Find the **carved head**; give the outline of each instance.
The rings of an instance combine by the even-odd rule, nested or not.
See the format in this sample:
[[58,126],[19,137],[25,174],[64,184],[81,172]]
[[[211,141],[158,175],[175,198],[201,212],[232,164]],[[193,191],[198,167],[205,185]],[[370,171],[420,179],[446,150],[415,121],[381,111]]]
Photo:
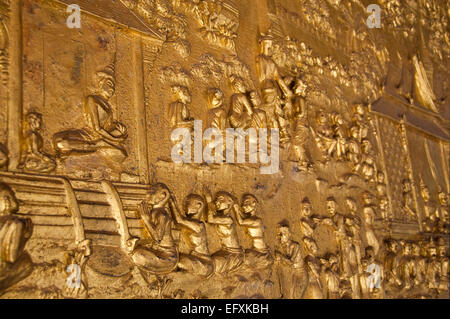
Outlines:
[[294,93],[295,95],[300,96],[305,96],[306,94],[307,85],[300,79],[298,77],[295,81],[294,88],[293,87]]
[[319,125],[324,125],[328,124],[328,119],[327,115],[324,111],[320,111],[317,116],[317,121]]
[[347,197],[345,201],[347,206],[350,211],[351,212],[355,212],[357,209],[356,203],[354,199],[350,197]]
[[328,197],[327,200],[326,204],[327,206],[327,212],[331,215],[329,216],[334,216],[336,213],[337,204],[335,198],[333,197]]
[[222,106],[223,104],[224,99],[223,98],[223,92],[219,89],[215,88],[208,90],[209,101],[209,105],[211,109],[217,108]]
[[360,134],[359,127],[355,125],[350,128],[350,135],[353,139],[358,140],[359,140]]
[[311,204],[308,198],[309,197],[305,197],[302,201],[301,206],[301,210],[302,216],[307,217],[311,216],[312,210],[311,211],[312,207]]
[[371,204],[372,200],[372,197],[370,193],[366,191],[362,195],[362,197],[364,204]]
[[402,183],[403,188],[403,192],[406,193],[412,192],[411,191],[411,184],[409,179],[404,179]]
[[363,139],[361,143],[361,146],[363,153],[368,154],[372,151],[372,143],[367,139]]
[[112,63],[96,74],[97,76],[98,85],[99,93],[104,97],[107,99],[111,98],[114,95],[115,91],[115,68],[113,63]]
[[191,102],[191,96],[188,88],[184,86],[180,86],[176,85],[171,87],[171,90],[174,96],[178,101],[182,103],[187,104]]
[[443,206],[447,206],[448,204],[448,197],[446,193],[444,191],[440,190],[438,194],[440,204]]
[[155,185],[147,192],[146,199],[149,203],[155,207],[161,207],[165,206],[170,198],[170,192],[167,186],[161,183],[159,183]]
[[414,242],[413,244],[412,242],[412,252],[413,256],[417,256],[416,257],[420,256],[421,248],[420,250],[420,245],[418,243]]
[[237,76],[231,76],[230,80],[233,88],[235,92],[240,93],[246,93],[247,89],[243,79],[241,77]]
[[291,240],[291,234],[290,229],[288,223],[284,222],[281,223],[277,225],[277,237],[280,243],[282,244],[286,244],[290,242]]
[[318,247],[316,243],[313,239],[308,237],[304,237],[303,240],[303,242],[308,252],[312,254],[312,255],[316,255],[318,252]]
[[215,204],[217,210],[222,212],[226,214],[230,214],[230,208],[232,208],[234,201],[231,195],[227,192],[221,191],[216,194],[215,201],[214,200]]
[[0,216],[3,215],[9,215],[14,213],[17,212],[19,206],[15,195],[11,188],[6,184],[2,183],[0,183]]
[[372,245],[371,247],[370,245],[365,248],[365,257],[370,261],[372,261],[375,257],[375,250]]
[[197,194],[190,194],[186,197],[185,204],[185,208],[186,216],[191,219],[200,220],[201,220],[204,213],[205,205],[205,203],[203,197]]
[[384,182],[385,177],[383,172],[378,172],[377,177],[377,181],[378,183],[383,184]]
[[251,194],[244,194],[242,198],[242,202],[241,206],[244,212],[247,214],[254,216],[256,215],[256,209],[258,201],[257,200],[255,196]]
[[425,202],[429,201],[430,197],[430,193],[428,188],[423,181],[422,179],[420,182],[420,188],[422,197]]
[[36,131],[40,129],[41,128],[42,120],[42,115],[36,112],[29,112],[26,116],[27,122],[29,126],[32,131]]
[[261,35],[260,42],[261,50],[262,54],[266,55],[267,56],[272,56],[273,52],[273,37],[270,35],[263,35],[262,37]]
[[262,103],[261,98],[257,91],[251,91],[249,95],[250,95],[250,100],[252,103],[254,107],[259,107]]

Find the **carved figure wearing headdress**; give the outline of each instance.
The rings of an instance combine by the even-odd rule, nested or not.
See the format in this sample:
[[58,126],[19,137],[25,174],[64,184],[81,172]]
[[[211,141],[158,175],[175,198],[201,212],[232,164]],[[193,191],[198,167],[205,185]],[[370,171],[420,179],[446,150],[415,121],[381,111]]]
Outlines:
[[122,162],[127,156],[127,152],[122,144],[127,137],[127,131],[126,126],[114,119],[113,109],[110,103],[111,98],[115,92],[115,77],[114,64],[110,64],[104,70],[97,72],[97,92],[86,97],[84,101],[84,113],[87,126],[79,130],[70,130],[57,133],[53,136],[53,143],[58,156],[65,157],[73,155],[80,155],[99,152],[116,162]]

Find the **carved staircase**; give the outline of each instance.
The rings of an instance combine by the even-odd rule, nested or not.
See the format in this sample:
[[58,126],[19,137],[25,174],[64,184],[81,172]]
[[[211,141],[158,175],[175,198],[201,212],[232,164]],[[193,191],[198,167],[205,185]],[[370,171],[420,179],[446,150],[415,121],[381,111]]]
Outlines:
[[125,217],[127,230],[131,236],[143,237],[143,227],[139,218],[139,204],[143,199],[149,185],[71,180],[64,177],[48,176],[7,172],[0,172],[0,181],[9,185],[14,191],[19,202],[18,216],[31,218],[34,226],[32,238],[53,239],[64,239],[78,241],[85,239],[92,239],[92,245],[121,246],[120,237],[121,226],[118,215],[122,212]]

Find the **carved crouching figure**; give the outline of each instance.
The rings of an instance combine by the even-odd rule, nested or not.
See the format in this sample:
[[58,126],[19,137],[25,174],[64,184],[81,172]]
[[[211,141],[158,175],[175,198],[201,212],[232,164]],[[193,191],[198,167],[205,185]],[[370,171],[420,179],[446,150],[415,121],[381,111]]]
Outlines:
[[147,194],[145,200],[141,201],[140,214],[146,230],[151,236],[147,239],[140,239],[134,238],[130,239],[128,245],[129,247],[128,252],[131,259],[138,267],[147,271],[153,274],[165,274],[174,270],[178,262],[179,257],[177,249],[171,233],[173,223],[169,209],[166,206],[170,198],[170,192],[166,186],[162,184],[156,184]]
[[181,227],[181,237],[185,242],[190,251],[188,254],[180,254],[180,259],[178,264],[178,268],[185,271],[193,274],[207,277],[213,274],[214,270],[214,264],[209,251],[206,230],[206,226],[202,218],[204,214],[205,206],[205,201],[200,195],[194,194],[187,195],[185,202],[185,214],[183,216],[175,202],[174,199],[170,199],[169,203],[174,214],[175,220]]
[[27,252],[24,251],[25,244],[31,236],[32,232],[32,225],[31,220],[17,217],[13,214],[18,210],[18,203],[14,193],[7,184],[0,183],[0,292],[22,280],[31,274],[33,268],[31,259]]
[[216,230],[220,240],[222,249],[212,255],[214,262],[215,272],[219,274],[228,274],[240,268],[244,262],[244,252],[239,243],[236,227],[231,213],[234,205],[234,201],[231,195],[226,192],[218,192],[213,205],[211,194],[207,193],[205,196],[208,204],[208,223],[215,225]]
[[257,200],[252,194],[245,194],[242,198],[242,203],[240,208],[236,203],[235,208],[236,218],[239,225],[245,227],[246,232],[252,241],[252,248],[245,251],[245,263],[252,269],[263,269],[273,265],[273,258],[268,247],[265,242],[264,237],[264,225],[261,219],[257,215]]

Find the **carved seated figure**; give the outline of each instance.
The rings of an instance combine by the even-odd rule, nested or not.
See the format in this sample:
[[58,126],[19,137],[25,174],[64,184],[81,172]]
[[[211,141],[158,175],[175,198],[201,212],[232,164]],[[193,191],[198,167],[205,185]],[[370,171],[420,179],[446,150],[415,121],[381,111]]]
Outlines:
[[26,117],[29,129],[24,135],[24,143],[19,167],[27,171],[45,173],[53,171],[55,169],[56,165],[55,161],[48,155],[43,152],[43,139],[39,132],[42,122],[41,114],[34,112],[29,112]]
[[84,103],[84,112],[87,126],[82,129],[74,129],[56,133],[53,138],[53,143],[58,156],[62,157],[66,157],[74,155],[83,155],[98,152],[115,162],[122,163],[127,156],[127,152],[122,144],[127,137],[127,131],[125,126],[121,123],[114,120],[112,107],[109,101],[115,92],[115,82],[114,65],[109,65],[103,70],[97,73],[97,79],[98,89],[97,93],[86,96]]
[[197,275],[208,277],[214,273],[214,263],[210,254],[209,250],[206,230],[206,226],[202,218],[205,210],[205,201],[200,195],[194,194],[189,194],[185,201],[184,217],[181,213],[173,198],[169,202],[176,221],[181,227],[181,238],[185,241],[186,245],[190,251],[188,254],[180,254],[180,259],[178,264],[178,268],[187,272]]
[[150,235],[150,238],[144,239],[130,238],[128,244],[129,248],[128,253],[135,265],[153,274],[165,274],[174,270],[177,265],[179,258],[178,251],[172,236],[172,227],[173,223],[169,209],[166,206],[169,201],[171,195],[169,189],[164,184],[156,184],[147,194],[145,200],[141,202],[140,213],[145,228]]
[[240,268],[244,262],[244,252],[239,243],[236,227],[233,219],[231,213],[234,208],[234,201],[231,195],[226,192],[218,192],[213,205],[211,194],[207,193],[206,198],[208,205],[208,223],[215,225],[216,230],[221,244],[221,249],[212,255],[215,267],[215,272],[219,274],[228,274]]
[[31,259],[27,252],[24,251],[25,244],[31,236],[32,232],[32,224],[30,219],[25,219],[17,217],[13,214],[18,210],[18,202],[13,191],[6,184],[0,183],[0,291],[5,289],[19,282],[31,274],[33,268]]
[[253,269],[263,269],[273,265],[273,258],[270,252],[270,248],[266,245],[264,237],[264,225],[262,219],[257,216],[257,200],[252,194],[245,194],[242,198],[242,203],[240,208],[236,203],[235,208],[236,218],[239,225],[245,227],[246,232],[252,241],[252,248],[245,251],[245,263]]

